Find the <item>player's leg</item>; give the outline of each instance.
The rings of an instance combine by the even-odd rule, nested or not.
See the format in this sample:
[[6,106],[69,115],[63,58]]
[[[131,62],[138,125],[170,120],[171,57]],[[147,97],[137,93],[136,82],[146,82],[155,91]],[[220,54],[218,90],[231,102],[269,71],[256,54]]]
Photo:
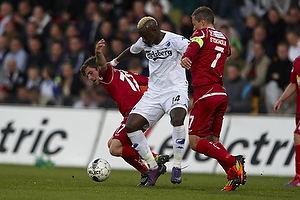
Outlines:
[[139,154],[147,163],[149,167],[149,177],[148,182],[144,185],[149,186],[153,186],[160,175],[166,172],[166,167],[163,165],[159,167],[154,157],[150,150],[149,146],[148,146],[146,138],[142,130],[152,126],[163,116],[164,112],[159,106],[159,98],[156,98],[146,92],[142,98],[137,104],[131,112],[127,120],[125,128],[126,128],[127,134],[131,141],[134,147]]
[[295,155],[295,168],[296,174],[294,178],[288,183],[285,184],[285,186],[292,187],[300,187],[300,120],[297,119],[298,122],[294,133],[294,137]]
[[184,120],[187,112],[186,109],[179,107],[172,109],[170,113],[171,121],[173,128],[172,136],[173,146],[174,164],[172,170],[171,182],[175,184],[175,183],[180,184],[182,180],[181,175],[181,164],[184,153],[185,138],[186,134],[184,123]]
[[187,133],[185,128],[184,121],[187,113],[188,97],[187,90],[186,86],[181,88],[177,88],[166,93],[161,95],[161,100],[163,109],[170,115],[171,121],[171,125],[173,126],[172,137],[174,164],[173,164],[171,180],[172,183],[181,183],[182,180],[181,175],[181,164],[184,153],[185,138]]

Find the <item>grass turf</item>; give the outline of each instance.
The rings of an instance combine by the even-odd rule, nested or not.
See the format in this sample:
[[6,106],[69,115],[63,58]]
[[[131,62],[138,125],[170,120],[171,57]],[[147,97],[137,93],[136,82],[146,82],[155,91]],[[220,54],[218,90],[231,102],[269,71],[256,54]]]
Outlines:
[[182,173],[183,182],[180,184],[173,185],[170,181],[171,174],[167,173],[161,176],[154,187],[137,187],[141,175],[135,171],[121,171],[113,170],[109,178],[103,182],[96,182],[89,178],[85,169],[75,168],[60,168],[44,169],[31,166],[0,165],[0,199],[6,200],[15,199],[28,199],[32,200],[37,199],[54,199],[58,200],[63,199],[83,199],[124,200],[141,199],[145,200],[150,199],[162,199],[166,200],[171,199],[181,199],[185,200],[190,199],[241,199],[245,200],[250,199],[270,199],[274,200],[279,199],[295,199],[299,198],[299,188],[291,188],[283,187],[283,184],[291,180],[291,177],[249,176],[248,181],[245,185],[241,186],[234,191],[226,192],[221,190],[226,184],[226,175],[194,174],[190,174]]

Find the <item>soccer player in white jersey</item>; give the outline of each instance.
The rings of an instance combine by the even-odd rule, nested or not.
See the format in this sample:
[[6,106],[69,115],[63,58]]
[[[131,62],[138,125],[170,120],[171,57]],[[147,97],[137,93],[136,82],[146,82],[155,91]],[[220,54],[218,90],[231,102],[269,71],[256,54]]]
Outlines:
[[[147,142],[143,136],[143,129],[153,126],[165,113],[169,114],[173,128],[172,137],[173,143],[174,165],[173,165],[171,183],[181,183],[181,163],[184,151],[184,147],[186,131],[184,125],[184,120],[187,113],[188,99],[188,83],[186,79],[185,69],[182,68],[180,64],[181,58],[189,44],[189,40],[180,35],[165,31],[160,30],[157,21],[152,17],[144,17],[138,22],[137,26],[140,37],[137,42],[125,50],[118,56],[109,63],[115,67],[120,62],[144,50],[149,61],[149,74],[148,89],[144,94],[142,98],[136,105],[131,112],[125,126],[127,133],[135,148],[143,158],[149,164],[151,170],[151,163],[155,164],[155,161],[149,148],[147,148]],[[150,171],[148,181],[145,186],[153,186],[160,174],[159,167]]]

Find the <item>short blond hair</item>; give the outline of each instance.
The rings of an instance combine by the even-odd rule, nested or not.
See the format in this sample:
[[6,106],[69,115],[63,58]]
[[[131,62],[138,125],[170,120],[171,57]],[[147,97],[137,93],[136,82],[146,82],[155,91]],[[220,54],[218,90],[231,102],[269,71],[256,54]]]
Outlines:
[[138,22],[137,27],[139,29],[141,29],[147,22],[152,20],[153,21],[154,21],[157,26],[158,24],[155,18],[148,16],[147,17],[144,17]]

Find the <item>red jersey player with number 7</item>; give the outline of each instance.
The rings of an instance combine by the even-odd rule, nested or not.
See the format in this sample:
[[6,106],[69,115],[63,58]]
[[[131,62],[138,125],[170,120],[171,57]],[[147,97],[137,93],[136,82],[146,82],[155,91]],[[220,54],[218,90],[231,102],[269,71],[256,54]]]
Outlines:
[[[125,128],[126,121],[130,112],[135,105],[141,98],[143,94],[139,86],[146,86],[148,83],[148,77],[143,76],[126,71],[114,69],[113,67],[106,64],[106,60],[102,53],[102,49],[105,45],[105,41],[102,39],[96,44],[95,53],[96,55],[91,57],[84,62],[80,69],[81,74],[85,76],[90,80],[91,80],[97,85],[102,84],[104,88],[115,102],[117,103],[119,111],[124,116],[123,120],[118,127],[109,141],[108,144],[111,155],[116,156],[120,156],[128,163],[141,172],[141,181],[139,185],[143,185],[147,182],[149,173],[148,168],[140,158],[140,156],[132,146],[132,143],[128,137]],[[164,165],[165,162],[169,161],[169,155],[159,155],[152,153],[157,163],[162,168],[161,175],[165,172],[166,167]]]
[[227,183],[223,190],[227,191],[236,189],[241,184],[245,184],[246,179],[244,167],[244,157],[240,155],[236,156],[230,155],[225,148],[219,141],[220,133],[222,125],[223,117],[227,107],[227,97],[225,89],[222,86],[222,77],[224,69],[224,64],[227,58],[230,54],[230,50],[229,41],[226,35],[217,30],[213,27],[214,19],[214,14],[210,8],[203,6],[196,9],[192,14],[192,21],[194,28],[194,32],[191,37],[191,41],[181,61],[182,68],[190,69],[193,80],[192,85],[194,88],[193,101],[193,107],[190,114],[189,127],[189,135],[190,147],[195,151],[216,159],[223,168],[227,174]]

